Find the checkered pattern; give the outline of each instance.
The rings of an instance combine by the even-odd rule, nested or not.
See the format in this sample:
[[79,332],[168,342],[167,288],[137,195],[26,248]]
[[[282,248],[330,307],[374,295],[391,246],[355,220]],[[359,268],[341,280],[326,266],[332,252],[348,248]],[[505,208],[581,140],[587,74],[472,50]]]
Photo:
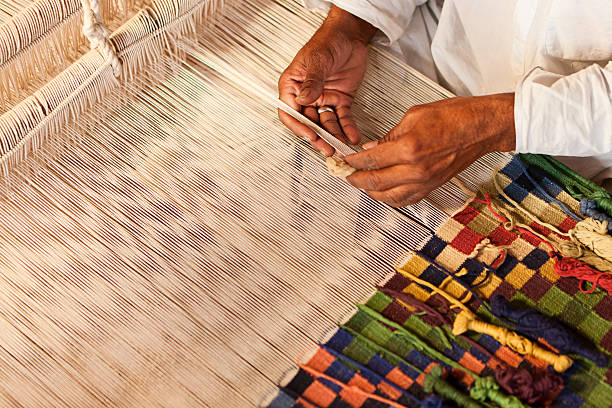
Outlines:
[[373,394],[398,403],[407,407],[418,407],[422,404],[419,399],[409,393],[399,385],[397,385],[371,370],[348,358],[323,347],[319,347],[314,354],[310,357],[305,365],[315,371],[333,378],[350,387],[356,387],[369,394]]
[[[547,246],[532,236],[507,231],[482,203],[472,203],[463,210],[452,217],[421,249],[425,258],[414,257],[402,268],[439,286],[447,275],[426,260],[431,259],[452,273],[467,272],[461,278],[465,283],[472,284],[485,276],[486,265],[491,263],[495,254],[484,255],[478,259],[467,258],[476,245],[487,236],[495,246],[510,245],[505,261],[495,269],[485,284],[473,290],[485,300],[498,293],[513,302],[517,302],[527,307],[533,307],[562,321],[603,350],[612,352],[612,297],[600,290],[588,295],[580,292],[576,278],[558,278],[553,269],[554,260],[549,257]],[[565,233],[577,223],[537,190],[527,178],[520,164],[515,157],[497,176],[506,194],[543,221],[556,226]],[[588,406],[605,407],[612,406],[612,369],[596,367],[588,361],[580,360],[581,370],[572,370],[568,375],[567,389],[581,396],[583,402],[576,401],[576,406]],[[545,188],[546,192],[578,214],[578,202],[559,188],[537,169],[528,168],[529,175]],[[406,290],[422,301],[429,297],[428,290],[412,283],[412,288]],[[453,282],[445,289],[458,298],[466,293],[462,286]],[[486,309],[474,298],[468,305],[483,315],[487,315]],[[480,342],[486,342],[494,351],[499,348],[489,336],[481,336]],[[547,236],[554,233],[531,222],[532,227]],[[580,379],[590,378],[588,387]],[[493,195],[494,187],[488,184],[487,188]],[[397,288],[404,284],[387,282]]]
[[[536,237],[506,230],[484,204],[473,202],[451,218],[423,247],[420,256],[414,256],[402,267],[403,271],[390,276],[381,287],[364,305],[374,312],[361,309],[336,330],[306,364],[314,370],[347,385],[353,385],[407,406],[426,396],[422,388],[424,373],[439,365],[448,373],[453,383],[465,391],[473,380],[465,371],[450,367],[432,352],[416,349],[408,335],[414,335],[436,350],[465,368],[483,377],[492,376],[499,365],[531,370],[547,368],[544,362],[518,354],[489,336],[469,333],[464,336],[451,336],[449,324],[451,315],[447,301],[407,278],[408,274],[419,276],[461,299],[484,319],[499,324],[477,297],[468,295],[464,286],[447,277],[452,273],[471,287],[480,298],[487,300],[494,294],[501,294],[512,302],[535,308],[566,323],[600,349],[610,353],[612,349],[612,297],[599,290],[589,295],[580,292],[576,279],[558,277],[553,270],[554,261],[548,254],[549,248]],[[580,204],[561,189],[538,168],[526,167],[515,158],[495,176],[506,194],[543,221],[565,232],[574,227]],[[612,368],[600,368],[577,356],[577,363],[561,375],[566,386],[551,407],[612,407]],[[317,378],[301,370],[296,376],[301,378],[286,391],[322,407],[335,406],[365,406],[358,401],[340,395],[341,387],[323,378]],[[440,312],[441,316],[420,313],[411,306],[400,302],[396,292],[404,293],[424,302]],[[476,259],[467,257],[485,237],[497,246],[508,246],[506,256],[500,262],[497,251],[482,251]],[[524,216],[518,216],[518,221],[528,225],[546,237],[555,233],[534,223]],[[494,184],[490,183],[483,188],[493,196],[498,196]],[[403,328],[394,327],[386,321],[391,320]],[[562,203],[570,215],[557,204]]]

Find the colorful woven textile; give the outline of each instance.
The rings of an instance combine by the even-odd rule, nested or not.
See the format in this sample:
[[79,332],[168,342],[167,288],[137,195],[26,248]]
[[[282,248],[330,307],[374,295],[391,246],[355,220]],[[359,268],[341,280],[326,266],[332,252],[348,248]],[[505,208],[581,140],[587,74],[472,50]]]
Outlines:
[[[506,324],[490,313],[489,299],[499,293],[515,308],[532,308],[565,324],[587,348],[610,355],[612,351],[612,297],[598,288],[591,294],[581,292],[577,278],[559,278],[554,271],[555,258],[551,258],[551,246],[533,233],[505,225],[485,200],[475,200],[447,221],[423,247],[385,280],[371,297],[358,306],[358,310],[339,327],[334,330],[294,377],[307,378],[308,387],[328,387],[336,394],[324,389],[327,403],[296,386],[288,387],[281,396],[295,404],[298,397],[318,406],[358,407],[373,406],[455,406],[489,406],[612,407],[612,367],[600,367],[586,358],[572,354],[575,363],[566,371],[557,373],[546,363],[532,356],[520,354],[489,335],[470,332],[457,336],[453,335],[452,325],[458,309],[443,297],[415,281],[414,276],[425,280],[462,302],[482,320],[500,326]],[[511,211],[514,223],[528,226],[538,235],[559,241],[567,238],[540,224],[546,223],[564,233],[572,229],[580,219],[580,203],[562,189],[542,169],[524,164],[516,157],[481,189],[506,209],[513,207],[512,201],[530,213],[515,208]],[[441,380],[456,397],[431,399],[423,387],[432,372],[441,368],[444,374]],[[543,337],[530,336],[540,347],[556,352]],[[492,394],[482,388],[495,383],[497,403],[490,399]],[[356,387],[362,390],[349,397],[344,387]],[[482,245],[486,238],[491,245]]]

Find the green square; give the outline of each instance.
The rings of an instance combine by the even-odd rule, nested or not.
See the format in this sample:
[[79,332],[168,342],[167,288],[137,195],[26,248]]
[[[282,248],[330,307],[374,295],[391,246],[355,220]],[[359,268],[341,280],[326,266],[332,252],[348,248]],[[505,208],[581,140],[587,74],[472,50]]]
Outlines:
[[354,339],[342,352],[345,356],[361,364],[366,365],[371,359],[376,353],[372,348],[368,346],[365,342]]
[[567,303],[571,300],[571,296],[566,293],[554,285],[553,287],[551,287],[537,303],[537,308],[545,314],[548,315],[557,315],[561,313],[564,309]]
[[379,322],[373,320],[366,326],[360,331],[360,334],[379,345],[383,345],[392,337],[393,333],[386,327]]
[[578,291],[574,296],[574,298],[591,308],[595,306],[607,293],[602,290],[596,290],[595,292],[588,294],[582,293],[584,292]]
[[393,336],[384,344],[384,348],[400,356],[404,357],[408,355],[413,349],[414,351],[414,346],[410,340],[404,335],[399,332],[395,332]]
[[604,335],[607,333],[612,325],[612,323],[604,319],[594,312],[590,312],[577,326],[577,329],[587,338],[593,341],[595,344],[599,344]]
[[512,303],[517,305],[521,305],[522,308],[533,308],[537,305],[536,304],[533,300],[522,293],[518,291],[517,291],[511,300]]
[[598,383],[594,381],[590,373],[583,371],[577,371],[572,375],[567,383],[567,388],[571,391],[580,395],[584,396],[589,395]]
[[393,302],[393,299],[380,291],[376,291],[366,302],[365,305],[374,310],[380,313],[390,304]]
[[419,316],[412,314],[403,326],[420,337],[425,337],[427,333],[431,330],[431,325],[425,323]]
[[581,391],[580,394],[585,396],[589,406],[596,407],[608,407],[612,406],[612,388],[608,384],[600,382],[588,392],[582,393]]
[[593,312],[584,306],[576,299],[571,299],[566,305],[562,313],[557,316],[571,327],[576,327],[585,319],[588,314]]
[[357,332],[361,333],[365,328],[367,326],[373,321],[375,321],[371,316],[364,312],[359,310],[344,324],[348,327]]

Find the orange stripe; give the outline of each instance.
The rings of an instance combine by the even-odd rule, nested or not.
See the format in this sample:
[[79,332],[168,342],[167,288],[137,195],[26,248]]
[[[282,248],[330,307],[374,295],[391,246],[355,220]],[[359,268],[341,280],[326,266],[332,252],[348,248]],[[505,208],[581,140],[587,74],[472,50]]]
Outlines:
[[379,396],[372,394],[366,392],[356,387],[348,387],[343,383],[337,380],[322,373],[320,373],[312,369],[301,364],[298,364],[298,368],[299,367],[313,376],[317,376],[325,379],[343,388],[350,388],[352,391],[365,396],[372,399],[385,403],[393,407],[398,408],[405,408],[405,406]]

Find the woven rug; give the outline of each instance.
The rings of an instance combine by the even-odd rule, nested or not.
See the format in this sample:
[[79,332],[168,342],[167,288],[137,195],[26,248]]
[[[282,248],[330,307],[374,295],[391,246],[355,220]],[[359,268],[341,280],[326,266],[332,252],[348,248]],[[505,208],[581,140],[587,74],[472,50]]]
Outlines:
[[[475,295],[465,304],[483,320],[502,325],[482,303],[499,293],[515,307],[533,308],[564,323],[592,349],[610,354],[612,350],[612,297],[600,288],[589,294],[581,292],[577,278],[559,278],[553,270],[555,260],[550,257],[547,244],[532,234],[518,234],[505,228],[500,220],[481,199],[469,203],[445,223],[415,256],[410,257],[397,272],[393,272],[356,311],[323,339],[318,349],[301,358],[300,371],[288,374],[280,388],[264,405],[275,408],[307,406],[300,401],[320,407],[358,407],[447,406],[448,400],[441,405],[429,405],[427,398],[431,391],[423,388],[426,376],[435,367],[441,367],[447,382],[465,396],[474,385],[474,376],[493,378],[500,367],[533,371],[552,370],[546,363],[529,356],[520,355],[488,335],[469,332],[461,336],[451,334],[452,319],[445,316],[450,306],[442,297],[412,280],[410,276],[420,277],[458,298],[466,295],[465,285],[470,285]],[[541,220],[565,232],[574,227],[579,217],[579,203],[557,185],[541,169],[525,165],[517,157],[493,176],[493,180],[482,187],[482,192],[507,202],[497,190],[502,189],[507,196]],[[555,394],[551,407],[612,407],[612,368],[598,366],[583,357],[571,355],[575,363],[565,372],[553,375],[561,378],[563,385]],[[497,247],[507,248],[501,261],[497,251],[482,251],[475,258],[472,251],[486,238]],[[533,230],[547,237],[556,233],[518,214],[516,221],[529,225]],[[412,307],[409,298],[426,308]],[[524,402],[524,406],[543,406],[541,401],[530,405]],[[554,351],[542,338],[541,345]],[[316,397],[325,394],[327,399]]]

